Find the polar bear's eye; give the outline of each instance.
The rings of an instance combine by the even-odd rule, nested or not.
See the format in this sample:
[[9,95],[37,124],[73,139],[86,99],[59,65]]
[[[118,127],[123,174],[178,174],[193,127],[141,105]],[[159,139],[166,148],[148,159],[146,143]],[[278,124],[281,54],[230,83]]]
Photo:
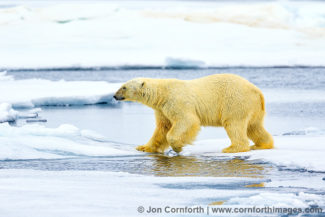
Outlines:
[[126,90],[126,87],[121,88],[124,90]]

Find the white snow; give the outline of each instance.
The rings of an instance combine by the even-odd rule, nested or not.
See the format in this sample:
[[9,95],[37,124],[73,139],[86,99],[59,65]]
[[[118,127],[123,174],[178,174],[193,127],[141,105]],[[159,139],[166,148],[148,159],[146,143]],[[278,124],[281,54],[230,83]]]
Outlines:
[[12,122],[18,120],[16,119],[21,119],[36,118],[41,110],[40,108],[37,108],[29,110],[24,112],[20,112],[13,109],[11,104],[7,103],[1,103],[0,101],[0,123],[7,122]]
[[5,70],[4,72],[0,72],[0,82],[6,81],[10,81],[14,80],[13,76],[7,75],[7,73]]
[[42,125],[36,124],[30,124],[19,127],[13,127],[6,123],[2,123],[0,126],[0,159],[43,159],[62,158],[80,156],[113,156],[120,155],[141,154],[133,149],[129,151],[125,148],[116,149],[112,143],[108,142],[106,138],[90,130],[81,130],[72,125],[64,124],[56,128],[48,128]]
[[68,105],[79,105],[103,103],[108,103],[112,102],[112,97],[117,90],[122,84],[116,83],[81,81],[53,81],[38,79],[16,80],[10,78],[12,77],[2,73],[0,76],[0,92],[5,94],[0,94],[0,103],[4,102],[12,104],[13,107],[26,107],[49,106],[54,106],[59,105],[63,106]]
[[248,152],[230,154],[226,153],[222,153],[222,149],[230,145],[230,139],[226,139],[204,140],[195,142],[195,145],[191,146],[187,146],[184,148],[183,155],[223,156],[233,157],[236,156],[245,156],[249,157],[249,160],[259,160],[272,163],[279,166],[283,166],[289,169],[303,169],[311,171],[324,171],[325,167],[325,161],[323,160],[325,153],[325,137],[322,131],[314,131],[311,135],[285,136],[274,136],[275,144],[275,149],[267,150],[256,150]]
[[[1,204],[6,204],[6,206],[1,206],[0,214],[7,217],[14,216],[25,216],[27,212],[30,216],[60,216],[64,215],[73,216],[90,216],[94,215],[99,216],[137,216],[137,206],[161,206],[168,205],[185,204],[201,196],[210,197],[222,194],[234,195],[223,190],[201,189],[194,189],[181,192],[177,189],[160,188],[159,184],[169,184],[179,183],[183,184],[202,183],[218,183],[220,179],[203,178],[199,178],[194,181],[190,178],[167,178],[133,175],[125,173],[121,173],[90,171],[40,171],[18,170],[0,170],[0,180]],[[238,192],[237,196],[248,194],[243,192]],[[236,181],[239,182],[246,179]]]
[[241,2],[229,3],[225,1],[216,2],[210,1],[150,1],[112,1],[106,2],[100,1],[86,2],[52,3],[32,4],[26,1],[17,6],[0,8],[0,23],[1,27],[0,42],[0,68],[22,68],[94,66],[155,65],[177,67],[234,66],[235,65],[247,66],[294,65],[324,65],[325,49],[325,3],[314,1],[305,1]]
[[0,123],[3,122],[13,121],[17,119],[18,115],[18,112],[13,109],[12,108],[10,104],[6,103],[0,103]]
[[261,207],[266,206],[275,207],[306,208],[315,205],[323,206],[325,205],[324,201],[324,197],[320,195],[310,194],[301,192],[297,195],[292,193],[285,193],[287,194],[279,193],[271,193],[267,192],[269,193],[262,193],[245,198],[236,197],[231,199],[226,203],[229,204],[237,204],[241,206],[241,207],[249,205],[252,206],[256,206]]
[[[183,207],[187,206],[191,207],[200,206],[205,209],[205,215],[208,204],[217,201],[225,201],[224,205],[215,207],[253,207],[276,206],[294,208],[303,208],[313,205],[324,206],[324,196],[300,192],[300,194],[269,192],[263,189],[231,189],[219,189],[211,186],[225,185],[232,186],[232,184],[245,185],[245,183],[258,183],[262,179],[207,177],[159,177],[136,175],[121,172],[95,171],[46,171],[24,170],[0,170],[0,191],[1,195],[0,202],[0,215],[8,217],[33,216],[80,216],[137,216],[141,215],[150,216],[154,214],[139,214],[137,208],[142,205],[146,211],[150,207]],[[170,213],[161,212],[160,216],[170,216]],[[256,212],[252,214],[247,213],[248,216],[257,216]],[[196,216],[199,214],[191,214],[188,216]]]

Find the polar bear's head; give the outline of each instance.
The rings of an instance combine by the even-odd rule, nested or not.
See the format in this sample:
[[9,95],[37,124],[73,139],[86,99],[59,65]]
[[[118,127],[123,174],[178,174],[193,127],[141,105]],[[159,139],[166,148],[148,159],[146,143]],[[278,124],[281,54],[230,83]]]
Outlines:
[[131,101],[139,101],[142,94],[142,88],[144,88],[145,83],[145,79],[141,78],[135,78],[137,79],[133,79],[127,82],[115,93],[114,98],[117,100],[122,101],[120,100]]

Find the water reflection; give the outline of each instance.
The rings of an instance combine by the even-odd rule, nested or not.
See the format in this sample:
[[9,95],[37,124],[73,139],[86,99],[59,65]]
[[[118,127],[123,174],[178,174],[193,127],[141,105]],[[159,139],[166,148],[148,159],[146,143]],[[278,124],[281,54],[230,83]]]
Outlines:
[[151,157],[153,162],[150,168],[146,168],[147,173],[151,173],[157,176],[201,176],[224,177],[241,177],[262,178],[267,172],[269,168],[267,165],[250,162],[246,160],[242,159],[234,158],[230,159],[206,157],[202,158],[190,156],[171,156],[173,157],[162,155],[152,155],[148,156]]
[[6,160],[0,161],[0,169],[24,169],[47,170],[54,170],[58,171],[65,170],[94,170],[103,171],[126,172],[136,174],[160,176],[199,176],[222,177],[240,177],[263,178],[264,175],[271,173],[272,165],[247,160],[238,158],[187,156],[170,156],[154,154],[153,155],[110,157],[82,157],[63,159],[51,159],[47,160],[43,159],[25,160]]

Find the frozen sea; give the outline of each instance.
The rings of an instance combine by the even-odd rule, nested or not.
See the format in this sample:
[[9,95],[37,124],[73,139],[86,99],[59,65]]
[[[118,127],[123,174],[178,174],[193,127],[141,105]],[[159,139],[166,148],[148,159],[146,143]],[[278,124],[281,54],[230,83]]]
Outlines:
[[[155,215],[171,215],[164,207],[203,207],[204,213],[173,213],[172,216],[203,216],[207,215],[232,216],[321,216],[325,213],[317,213],[318,208],[325,210],[325,67],[235,67],[200,69],[167,69],[154,67],[143,69],[93,69],[71,68],[40,70],[10,70],[0,74],[0,89],[3,94],[0,98],[0,134],[0,216],[7,216],[152,216],[148,211],[150,207],[162,208],[162,212]],[[151,109],[137,103],[117,102],[112,99],[113,94],[123,82],[135,77],[142,77],[191,79],[215,73],[233,73],[243,76],[261,88],[265,95],[267,115],[264,123],[275,139],[275,149],[235,154],[224,154],[220,151],[230,143],[223,128],[203,128],[193,146],[187,146],[179,156],[169,150],[164,154],[146,154],[135,150],[136,146],[147,142],[154,129],[154,117]],[[305,213],[235,213],[227,214],[213,213],[212,208],[253,208],[299,208]]]
[[0,24],[1,28],[0,43],[0,68],[38,68],[107,66],[111,67],[120,66],[189,66],[193,67],[230,66],[324,66],[325,46],[325,12],[324,1],[179,1],[151,1],[145,0],[117,1],[111,0],[77,1],[1,0],[0,5]]

